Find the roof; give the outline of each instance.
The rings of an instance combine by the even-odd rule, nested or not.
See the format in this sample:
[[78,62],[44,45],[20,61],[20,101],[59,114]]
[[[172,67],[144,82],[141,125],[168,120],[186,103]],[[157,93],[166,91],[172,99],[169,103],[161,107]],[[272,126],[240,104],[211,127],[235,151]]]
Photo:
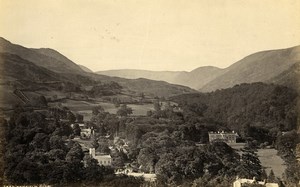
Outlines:
[[95,158],[100,159],[111,159],[111,156],[109,155],[95,155]]

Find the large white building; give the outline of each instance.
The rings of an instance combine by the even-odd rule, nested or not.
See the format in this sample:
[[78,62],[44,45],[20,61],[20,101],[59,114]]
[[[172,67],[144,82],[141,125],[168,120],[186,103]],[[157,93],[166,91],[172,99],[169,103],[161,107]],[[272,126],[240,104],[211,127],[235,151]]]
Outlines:
[[222,141],[226,143],[236,143],[236,139],[238,136],[239,135],[235,132],[234,131],[230,132],[226,132],[222,131],[223,132],[210,132],[208,133],[209,137],[209,142],[218,141]]

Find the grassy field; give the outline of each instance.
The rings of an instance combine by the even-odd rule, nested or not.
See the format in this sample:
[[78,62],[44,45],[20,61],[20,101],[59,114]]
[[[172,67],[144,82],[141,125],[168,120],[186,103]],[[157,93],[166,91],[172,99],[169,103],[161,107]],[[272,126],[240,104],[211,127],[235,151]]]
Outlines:
[[[80,114],[84,115],[84,120],[89,120],[92,116],[92,108],[99,105],[103,107],[105,111],[114,114],[116,114],[118,108],[116,108],[114,104],[105,102],[97,101],[93,102],[81,101],[70,100],[68,99],[61,105],[67,107],[71,110]],[[127,106],[133,109],[133,115],[146,115],[147,111],[152,110],[153,110],[153,104],[146,104],[142,105],[134,104],[128,104]]]
[[139,105],[133,104],[129,104],[128,106],[133,109],[133,115],[146,115],[147,113],[147,111],[154,110],[153,104],[147,104]]
[[276,177],[278,177],[282,178],[282,174],[283,174],[286,167],[284,164],[284,162],[277,154],[277,150],[273,149],[258,149],[258,151],[257,153],[261,162],[267,173],[268,175],[271,169],[273,170]]

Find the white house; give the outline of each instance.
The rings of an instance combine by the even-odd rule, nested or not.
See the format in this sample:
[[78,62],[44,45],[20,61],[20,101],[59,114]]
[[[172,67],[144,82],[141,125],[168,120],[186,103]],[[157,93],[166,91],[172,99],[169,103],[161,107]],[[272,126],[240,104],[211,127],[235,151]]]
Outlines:
[[95,148],[90,148],[89,151],[89,153],[92,157],[93,158],[97,160],[99,164],[99,165],[110,166],[111,166],[112,159],[110,155],[96,154]]
[[258,184],[263,185],[267,187],[278,187],[280,186],[276,183],[268,183],[265,181],[256,181],[254,177],[254,179],[238,178],[233,182],[233,187],[243,187],[243,184]]
[[226,132],[222,131],[223,132],[210,132],[208,133],[209,137],[209,142],[218,141],[222,141],[228,143],[236,143],[236,139],[238,136],[239,135],[235,132],[234,131],[230,132]]
[[93,132],[92,129],[88,128],[84,129],[81,129],[80,133],[80,137],[83,139],[90,139]]

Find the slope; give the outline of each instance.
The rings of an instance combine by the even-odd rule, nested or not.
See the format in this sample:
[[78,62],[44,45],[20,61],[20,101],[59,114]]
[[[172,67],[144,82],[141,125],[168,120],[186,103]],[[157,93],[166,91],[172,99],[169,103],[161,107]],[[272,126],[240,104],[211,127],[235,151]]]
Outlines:
[[267,82],[271,79],[275,77],[292,67],[295,63],[300,61],[300,46],[289,48],[276,50],[264,51],[255,53],[244,58],[225,69],[224,70],[225,72],[213,80],[209,82],[199,90],[205,92],[221,89],[231,87],[237,84],[243,83],[260,82]]
[[0,38],[0,52],[14,54],[19,56],[24,59],[29,61],[32,62],[37,65],[48,69],[56,72],[65,73],[70,72],[74,72],[79,73],[84,71],[73,62],[56,51],[52,49],[34,49],[26,48],[22,46],[14,44],[1,37]]
[[180,104],[184,110],[188,109],[200,117],[204,117],[214,119],[214,120],[226,125],[231,129],[241,132],[245,126],[253,126],[271,129],[272,128],[276,129],[281,128],[281,130],[291,130],[296,128],[297,124],[297,92],[293,89],[283,86],[271,84],[259,83],[243,83],[243,84],[234,86],[234,87],[207,93],[188,94],[172,97],[171,100]]
[[165,81],[173,84],[177,84],[187,86],[192,88],[197,89],[201,88],[202,86],[215,78],[223,72],[222,69],[215,67],[210,66],[206,66],[204,67],[200,67],[190,72],[182,71],[152,71],[144,70],[126,69],[114,70],[100,71],[96,72],[99,74],[117,77],[119,77],[131,79],[144,78],[154,80]]
[[[48,70],[56,73],[56,77],[63,77],[64,81],[66,80],[77,86],[76,87],[82,86],[83,87],[99,84],[110,84],[113,82],[121,83],[120,84],[126,92],[133,93],[140,93],[142,92],[146,94],[151,95],[168,97],[169,95],[180,94],[190,92],[195,92],[195,90],[182,86],[169,84],[165,82],[146,80],[139,80],[141,79],[133,80],[125,79],[100,75],[83,71],[80,66],[76,64],[58,52],[52,49],[45,48],[37,49],[31,49],[23,47],[19,45],[13,44],[3,38],[0,38],[0,52],[4,53],[13,54],[18,56],[24,60],[31,62],[40,67],[48,69]],[[36,69],[31,72],[33,72],[40,71]]]
[[81,65],[78,66],[84,71],[90,73],[94,72],[93,71],[85,66]]

